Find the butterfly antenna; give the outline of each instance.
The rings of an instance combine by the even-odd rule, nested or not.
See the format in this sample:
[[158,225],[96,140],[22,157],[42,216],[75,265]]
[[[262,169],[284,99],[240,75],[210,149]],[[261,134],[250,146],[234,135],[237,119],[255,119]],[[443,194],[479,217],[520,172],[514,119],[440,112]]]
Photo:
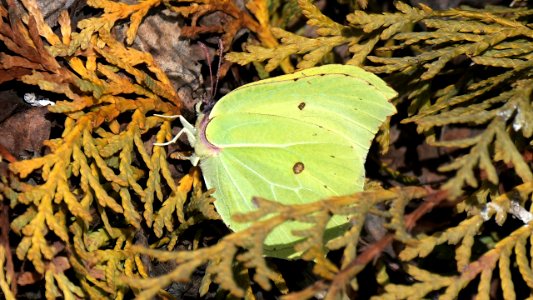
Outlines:
[[207,47],[204,43],[200,42],[199,43],[200,47],[201,47],[208,65],[209,66],[209,70],[210,78],[211,88],[208,99],[207,99],[203,102],[212,102],[213,100],[214,95],[213,88],[214,90],[213,81],[212,63],[211,59],[209,55]]
[[219,45],[218,51],[219,59],[217,68],[216,79],[214,88],[214,92],[213,97],[216,96],[217,91],[218,89],[218,85],[220,77],[221,66],[223,58],[223,52],[224,48],[223,43],[221,39],[219,39],[218,42],[218,47]]

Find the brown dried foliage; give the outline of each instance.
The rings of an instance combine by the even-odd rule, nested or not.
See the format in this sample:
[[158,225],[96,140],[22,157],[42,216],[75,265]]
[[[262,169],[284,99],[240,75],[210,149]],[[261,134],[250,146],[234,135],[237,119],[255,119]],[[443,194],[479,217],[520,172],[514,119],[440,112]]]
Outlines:
[[[531,24],[526,20],[533,12],[525,8],[501,8],[435,11],[426,6],[412,7],[397,1],[395,12],[372,14],[357,9],[341,24],[324,15],[310,0],[287,3],[287,11],[297,6],[308,21],[302,32],[314,27],[313,35],[303,35],[269,25],[276,19],[276,24],[299,24],[279,20],[278,10],[270,11],[266,1],[254,0],[241,7],[233,1],[197,0],[122,2],[90,0],[86,3],[102,13],[79,21],[76,29],[71,28],[70,17],[63,11],[58,20],[58,35],[46,24],[34,1],[22,0],[26,11],[19,11],[11,0],[7,8],[0,5],[0,38],[6,50],[0,53],[0,83],[15,81],[35,86],[55,96],[56,105],[48,110],[61,116],[62,136],[45,141],[45,155],[22,161],[10,157],[9,172],[0,161],[0,188],[0,288],[8,300],[17,296],[20,285],[41,285],[46,298],[108,298],[170,296],[163,289],[169,285],[198,279],[196,296],[207,295],[214,284],[238,297],[252,297],[260,288],[293,300],[325,294],[327,299],[368,292],[358,285],[367,283],[361,274],[366,269],[375,274],[375,288],[380,298],[423,298],[438,292],[445,299],[456,298],[466,286],[477,284],[479,299],[489,297],[496,273],[504,299],[516,298],[516,284],[533,288],[530,253],[531,227],[516,226],[500,239],[490,226],[505,224],[510,214],[528,223],[533,192],[530,151],[532,131],[531,86]],[[404,187],[407,176],[391,168],[382,170],[392,189],[370,184],[366,192],[300,205],[285,205],[259,198],[257,212],[235,218],[254,224],[246,230],[222,236],[202,232],[218,219],[210,193],[203,190],[198,169],[178,170],[169,163],[165,148],[151,146],[172,137],[171,123],[152,114],[179,114],[183,104],[171,81],[150,54],[131,47],[146,15],[162,7],[186,20],[181,36],[191,38],[219,35],[227,51],[243,29],[252,33],[243,53],[230,53],[226,58],[242,64],[254,63],[260,71],[280,67],[288,73],[292,58],[299,68],[306,68],[331,59],[335,49],[344,49],[349,63],[364,66],[373,72],[391,75],[391,82],[404,96],[397,100],[401,121],[386,125],[377,142],[386,149],[394,130],[405,130],[402,124],[413,123],[425,141],[424,148],[443,147],[451,150],[432,158],[450,162],[439,170],[449,172],[446,181],[423,186],[423,175]],[[276,225],[289,220],[312,221],[312,227],[295,247],[312,268],[313,280],[299,291],[288,290],[281,264],[263,257],[262,241]],[[334,214],[350,216],[352,225],[344,234],[323,245],[323,225]],[[453,257],[445,262],[451,271],[445,273],[423,264],[444,253],[448,243]],[[439,135],[451,127],[472,128],[467,135]],[[118,40],[112,31],[121,23],[126,23],[125,42]],[[428,215],[437,216],[447,213],[446,220],[439,224],[425,220]],[[370,215],[378,218],[377,228],[367,228]],[[461,82],[450,81],[449,74],[462,73]],[[414,33],[413,25],[422,22],[426,29]],[[351,7],[367,5],[367,0],[349,3]],[[470,59],[467,73],[460,59]],[[398,274],[412,281],[394,282]],[[204,268],[206,273],[199,278],[195,271]],[[384,250],[393,262],[381,259]],[[522,281],[511,276],[518,269]],[[368,246],[361,246],[361,239],[369,240]],[[480,65],[491,72],[479,72]]]

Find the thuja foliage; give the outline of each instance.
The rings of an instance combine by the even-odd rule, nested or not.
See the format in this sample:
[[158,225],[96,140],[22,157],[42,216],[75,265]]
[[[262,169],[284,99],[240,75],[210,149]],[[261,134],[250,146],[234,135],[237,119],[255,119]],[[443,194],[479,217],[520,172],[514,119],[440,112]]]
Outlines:
[[[48,110],[61,120],[62,136],[44,142],[48,150],[43,156],[11,163],[1,179],[0,289],[7,299],[15,299],[18,286],[31,285],[40,286],[46,298],[109,298],[171,296],[165,289],[174,283],[190,281],[197,270],[203,271],[197,295],[227,292],[235,296],[252,298],[259,289],[291,299],[366,295],[384,299],[457,298],[462,293],[476,294],[479,299],[489,299],[496,281],[503,299],[514,299],[522,286],[526,298],[533,287],[530,199],[533,191],[531,157],[533,111],[531,105],[533,32],[529,20],[533,12],[525,8],[490,7],[485,9],[454,9],[437,12],[425,6],[413,7],[397,1],[393,12],[373,13],[353,9],[341,23],[326,16],[310,1],[247,1],[244,8],[231,1],[141,1],[130,4],[105,0],[87,1],[99,14],[79,21],[74,29],[67,11],[61,13],[56,31],[46,23],[35,1],[23,0],[24,10],[20,9],[10,0],[0,8],[0,38],[5,49],[0,58],[0,83],[18,81],[55,95],[58,102]],[[364,192],[302,205],[284,205],[265,199],[257,199],[258,211],[235,218],[254,224],[246,230],[217,237],[217,241],[204,241],[205,228],[220,225],[210,192],[202,188],[201,173],[195,168],[178,173],[164,148],[152,145],[172,138],[172,124],[153,114],[179,114],[184,104],[171,82],[150,54],[131,47],[146,16],[165,8],[186,20],[181,32],[184,39],[218,35],[227,51],[245,30],[250,35],[243,52],[228,53],[225,59],[244,65],[251,64],[264,71],[301,69],[332,60],[336,56],[385,77],[402,96],[395,100],[399,113],[377,138],[382,149],[388,149],[391,133],[415,127],[427,146],[439,149],[439,170],[446,175],[440,182],[403,181],[410,171],[383,167],[381,184],[370,182]],[[311,268],[312,281],[298,289],[291,288],[279,262],[261,256],[263,240],[275,226],[289,220],[298,220],[314,224],[295,247]],[[335,214],[350,216],[351,226],[343,235],[323,244],[323,231],[328,219]],[[430,212],[450,221],[430,227],[418,226]],[[377,216],[382,233],[370,241],[368,220]],[[223,23],[201,23],[203,16],[224,14]],[[127,23],[124,43],[112,31],[122,23]],[[444,271],[427,262],[445,260],[449,267]],[[165,272],[156,272],[155,261],[170,265]],[[314,35],[304,35],[305,30],[288,30],[299,26],[313,29]],[[354,1],[348,7],[366,7],[366,1]],[[373,288],[369,291],[368,274],[374,274]],[[446,135],[464,128],[468,135]],[[307,23],[298,25],[298,18],[304,18]]]

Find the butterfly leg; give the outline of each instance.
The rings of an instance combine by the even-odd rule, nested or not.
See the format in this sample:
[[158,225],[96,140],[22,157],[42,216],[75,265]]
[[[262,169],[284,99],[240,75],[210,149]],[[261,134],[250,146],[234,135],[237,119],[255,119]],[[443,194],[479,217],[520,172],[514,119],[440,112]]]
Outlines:
[[179,138],[186,130],[187,129],[183,128],[175,135],[173,139],[167,142],[161,143],[153,143],[153,145],[158,146],[166,146],[175,143]]
[[179,118],[181,123],[183,127],[173,139],[167,142],[163,143],[155,143],[152,145],[161,146],[166,146],[176,142],[182,134],[186,134],[188,140],[190,145],[194,147],[196,143],[196,136],[195,138],[196,131],[195,127],[186,120],[183,116],[179,115],[165,116],[166,115],[153,114],[156,116],[171,119]]

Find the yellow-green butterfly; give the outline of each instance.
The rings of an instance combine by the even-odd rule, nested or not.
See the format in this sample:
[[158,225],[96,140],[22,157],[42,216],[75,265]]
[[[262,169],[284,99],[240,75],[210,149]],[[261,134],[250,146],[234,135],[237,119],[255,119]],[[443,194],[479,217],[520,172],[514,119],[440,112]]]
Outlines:
[[[173,140],[185,132],[196,153],[190,159],[194,166],[199,162],[207,188],[214,188],[215,206],[223,221],[231,230],[238,231],[247,228],[250,224],[236,223],[231,217],[236,213],[245,213],[255,209],[252,198],[258,196],[288,204],[298,204],[312,202],[332,196],[353,194],[363,189],[365,174],[364,166],[368,150],[378,129],[387,117],[395,113],[395,108],[389,101],[398,94],[378,77],[358,67],[346,65],[325,65],[244,85],[221,98],[209,113],[200,115],[195,128],[179,115],[184,128]],[[292,230],[303,230],[311,224],[288,222],[275,228],[265,241],[265,253],[270,256],[289,257],[295,254],[292,245],[300,238],[292,235]],[[334,216],[328,224],[328,228],[336,232],[346,227],[347,218]]]

